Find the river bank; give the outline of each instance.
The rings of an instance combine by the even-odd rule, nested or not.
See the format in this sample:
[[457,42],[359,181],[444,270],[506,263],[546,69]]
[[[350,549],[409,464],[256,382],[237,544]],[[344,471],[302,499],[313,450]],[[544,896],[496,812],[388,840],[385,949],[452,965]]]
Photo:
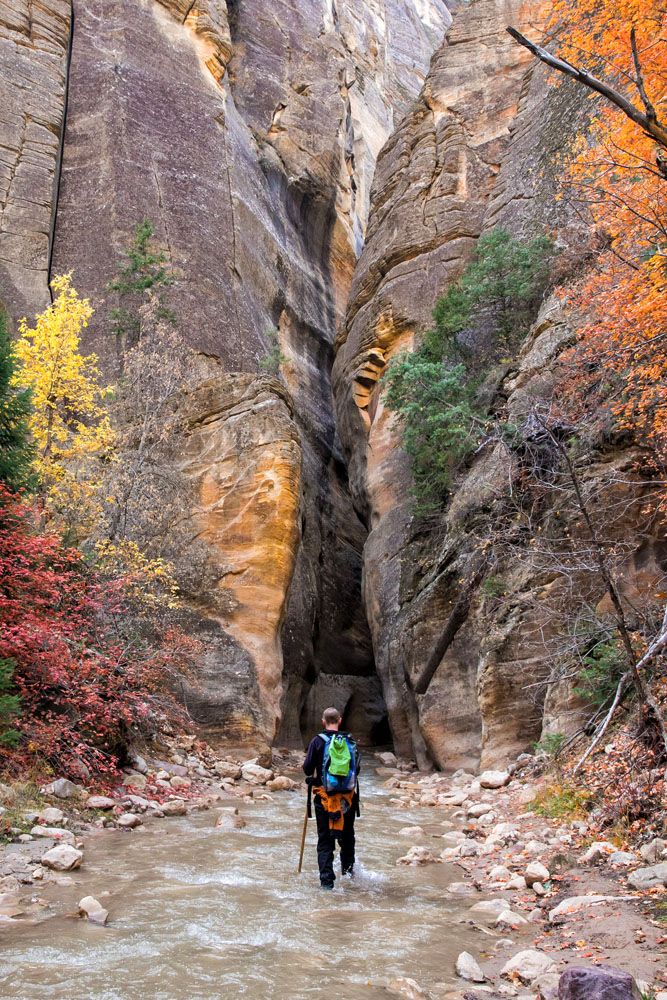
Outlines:
[[[283,750],[250,758],[238,749],[215,750],[190,738],[161,747],[163,757],[139,756],[107,801],[61,785],[45,792],[31,808],[23,808],[18,790],[8,813],[28,826],[0,854],[0,932],[6,945],[0,980],[6,997],[82,995],[78,978],[86,974],[86,995],[96,999],[148,995],[173,1000],[227,996],[230,990],[255,998],[327,996],[318,968],[348,996],[429,996],[451,1000],[492,997],[555,998],[561,973],[575,966],[625,969],[636,978],[645,996],[665,998],[665,845],[655,840],[638,851],[618,851],[613,843],[597,843],[584,819],[550,819],[538,813],[545,779],[519,771],[472,775],[420,774],[386,754],[366,764],[359,835],[360,875],[354,884],[339,885],[325,905],[317,888],[313,823],[309,830],[305,874],[295,874],[304,797],[297,769],[302,755]],[[298,987],[282,965],[298,966]],[[44,858],[55,850],[63,865]]]

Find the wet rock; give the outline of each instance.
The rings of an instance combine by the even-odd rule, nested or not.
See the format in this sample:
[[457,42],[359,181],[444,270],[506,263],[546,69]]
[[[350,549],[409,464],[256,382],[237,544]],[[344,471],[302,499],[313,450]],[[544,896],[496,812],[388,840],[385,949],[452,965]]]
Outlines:
[[431,851],[424,847],[418,846],[414,846],[409,849],[406,855],[398,859],[396,864],[409,865],[421,865],[433,863],[438,863],[440,859],[437,858]]
[[470,839],[462,843],[459,848],[459,856],[464,857],[474,857],[480,855],[480,845],[474,840]]
[[457,975],[461,978],[471,982],[479,983],[484,982],[486,977],[478,963],[470,953],[463,951],[457,958],[455,967]]
[[401,828],[398,832],[398,836],[411,837],[415,837],[424,836],[425,832],[422,826],[408,826]]
[[237,808],[225,808],[220,810],[216,819],[215,828],[225,830],[242,829],[246,827],[246,822],[239,812]]
[[69,871],[79,867],[83,858],[83,852],[68,844],[62,844],[52,848],[41,857],[40,862],[44,867],[57,871]]
[[303,787],[297,782],[284,775],[278,775],[267,782],[266,787],[271,791],[295,791]]
[[641,846],[639,852],[643,860],[649,863],[656,863],[662,858],[663,854],[667,848],[667,841],[661,838],[655,838],[648,843]]
[[65,814],[58,807],[47,807],[39,812],[36,817],[39,823],[45,826],[53,826],[63,823],[65,819]]
[[643,890],[663,886],[667,886],[667,861],[653,866],[640,868],[628,877],[628,883],[633,889]]
[[86,807],[91,809],[108,810],[112,809],[116,805],[116,801],[110,797],[99,795],[94,795],[87,798]]
[[603,841],[601,842],[594,842],[581,857],[581,861],[588,864],[594,863],[607,857],[617,852],[617,848],[613,843]]
[[386,990],[388,994],[408,1000],[422,1000],[430,998],[431,994],[425,991],[415,980],[404,977],[399,977],[387,983]]
[[527,886],[532,887],[536,883],[543,883],[550,880],[550,873],[547,867],[538,861],[527,864],[524,875]]
[[74,797],[84,789],[65,778],[59,778],[49,784],[41,789],[42,794],[51,795],[64,799],[68,799]]
[[186,814],[187,810],[186,802],[182,799],[172,799],[161,803],[160,807],[165,817],[166,816],[183,816]]
[[506,900],[497,898],[498,899],[487,900],[481,901],[470,908],[472,914],[496,918],[502,913],[508,911],[508,904]]
[[487,770],[481,773],[478,780],[482,788],[495,789],[503,787],[509,783],[511,777],[508,771]]
[[106,924],[108,917],[108,911],[102,907],[101,903],[95,898],[91,896],[85,896],[78,904],[80,915],[86,917],[89,922],[102,925]]
[[36,825],[30,831],[32,837],[39,838],[48,838],[58,842],[74,844],[75,838],[71,831],[62,829],[57,827],[48,827]]
[[274,771],[264,767],[253,761],[249,761],[242,765],[242,778],[252,784],[259,784],[264,785],[274,777]]
[[137,828],[138,826],[142,825],[142,820],[136,813],[126,813],[119,816],[117,820],[117,824],[120,828],[131,829]]
[[641,1000],[641,994],[632,976],[626,972],[612,967],[593,968],[587,967],[574,967],[566,970],[560,978],[558,993],[558,1000]]
[[501,976],[511,979],[518,978],[522,983],[529,985],[540,976],[547,973],[552,973],[556,971],[556,965],[552,957],[543,952],[536,949],[528,949],[517,954],[510,959],[501,970]]

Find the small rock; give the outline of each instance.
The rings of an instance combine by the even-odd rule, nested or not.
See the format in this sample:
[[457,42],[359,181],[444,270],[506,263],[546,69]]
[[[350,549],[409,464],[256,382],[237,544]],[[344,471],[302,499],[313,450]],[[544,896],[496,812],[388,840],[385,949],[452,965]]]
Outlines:
[[489,872],[489,880],[493,882],[506,882],[512,877],[512,873],[506,867],[499,865],[495,865]]
[[617,849],[615,845],[609,842],[601,841],[603,842],[594,842],[581,857],[581,861],[589,864],[594,863],[615,853]]
[[45,826],[51,826],[61,824],[65,819],[65,814],[58,807],[47,807],[40,812],[37,817],[39,823]]
[[510,890],[522,890],[526,888],[527,884],[525,878],[521,875],[513,875],[506,884],[506,888]]
[[463,979],[472,982],[480,983],[484,982],[486,977],[475,958],[469,953],[464,951],[460,953],[456,961],[456,974]]
[[468,800],[468,794],[464,791],[454,791],[438,796],[438,804],[445,807],[456,807],[461,806]]
[[133,829],[143,824],[142,823],[141,817],[134,813],[126,813],[119,816],[117,820],[117,825],[122,828]]
[[160,808],[164,816],[182,816],[186,814],[187,810],[186,802],[182,799],[172,799],[161,803]]
[[266,787],[271,791],[294,791],[299,789],[302,786],[297,782],[284,775],[278,775],[267,782]]
[[636,863],[637,859],[635,855],[629,852],[617,851],[608,856],[608,863],[613,867],[621,868],[624,867],[629,867]]
[[640,890],[648,889],[663,886],[667,886],[667,862],[665,862],[649,867],[639,868],[628,877],[628,883],[632,888]]
[[594,894],[590,894],[585,896],[569,897],[564,900],[557,906],[549,912],[549,920],[552,922],[559,917],[575,913],[586,908],[599,905],[605,902],[609,902],[616,901],[617,897]]
[[86,807],[91,809],[108,810],[112,809],[116,805],[116,801],[110,797],[99,795],[93,795],[88,798],[86,802]]
[[519,927],[528,923],[527,919],[521,915],[510,910],[506,909],[505,911],[499,914],[495,922],[495,926],[502,928],[518,929]]
[[242,778],[252,784],[259,784],[263,785],[274,778],[274,772],[260,765],[254,761],[247,761],[242,766]]
[[529,985],[542,974],[557,972],[556,964],[550,956],[543,952],[536,949],[528,949],[513,956],[505,965],[501,971],[503,977],[512,979],[516,975],[522,983]]
[[531,887],[533,891],[536,895],[541,897],[547,895],[547,890],[542,883],[538,882],[534,882]]
[[425,832],[421,826],[402,827],[398,832],[398,836],[412,837],[416,837],[423,836]]
[[169,783],[172,788],[187,788],[191,786],[191,780],[190,778],[178,775],[174,775],[169,779]]
[[406,977],[400,977],[386,984],[386,991],[392,996],[404,998],[404,1000],[424,1000],[430,997],[430,994],[423,990],[419,984],[414,980]]
[[656,838],[639,848],[639,852],[644,861],[648,862],[649,864],[658,862],[662,857],[664,852],[667,848],[667,842],[661,838]]
[[479,783],[482,788],[495,789],[503,787],[509,783],[510,779],[510,774],[506,771],[488,770],[479,775]]
[[108,911],[104,909],[98,900],[91,896],[86,896],[79,903],[79,911],[81,915],[86,917],[90,922],[102,925],[106,924],[108,917]]
[[246,827],[246,821],[238,813],[238,809],[228,810],[230,809],[222,809],[219,813],[216,819],[215,827],[219,829],[229,830],[236,829],[242,829]]
[[550,873],[547,867],[538,861],[528,863],[524,875],[526,883],[529,887],[534,885],[535,882],[543,883],[550,880]]
[[440,860],[430,851],[426,847],[414,846],[409,849],[406,855],[398,859],[396,864],[411,865],[420,865],[436,863]]
[[241,779],[242,775],[241,766],[235,762],[223,761],[216,761],[214,768],[215,773],[221,777],[228,778],[235,781]]
[[75,840],[74,835],[68,830],[64,830],[60,828],[56,827],[55,828],[36,825],[30,831],[32,837],[37,838],[48,838],[58,842],[73,844]]
[[493,899],[479,902],[472,906],[470,910],[471,913],[494,917],[494,918],[507,911],[508,907],[507,901],[503,899]]
[[382,764],[387,767],[394,767],[399,763],[394,753],[387,751],[387,752],[378,753],[378,757]]
[[478,818],[489,812],[491,810],[491,806],[487,803],[474,803],[467,808],[466,812],[469,817]]
[[137,754],[134,754],[131,758],[131,762],[134,769],[138,772],[145,775],[148,773],[149,769],[148,765],[144,758]]
[[122,783],[124,786],[133,787],[141,789],[145,787],[147,783],[147,779],[146,776],[137,772],[132,772],[134,773],[125,774],[123,778]]
[[558,1000],[641,1000],[641,995],[632,976],[628,973],[610,966],[604,967],[573,967],[566,970],[560,978],[558,993]]
[[83,852],[68,844],[62,844],[52,848],[43,855],[40,862],[43,866],[56,871],[69,871],[79,867],[83,858]]
[[83,790],[77,785],[65,778],[59,778],[52,782],[48,785],[41,789],[42,794],[51,795],[64,799],[68,799],[76,795]]

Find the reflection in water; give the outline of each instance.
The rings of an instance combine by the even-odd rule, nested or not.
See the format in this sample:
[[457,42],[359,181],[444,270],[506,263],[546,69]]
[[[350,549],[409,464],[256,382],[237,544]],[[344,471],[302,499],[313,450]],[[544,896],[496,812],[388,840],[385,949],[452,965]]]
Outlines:
[[[304,796],[279,793],[272,802],[240,805],[248,824],[244,830],[223,831],[214,829],[215,811],[156,822],[133,834],[103,833],[88,836],[84,864],[64,903],[58,889],[57,917],[29,926],[4,926],[0,931],[0,991],[6,1000],[49,1000],[211,1000],[218,997],[279,998],[368,998],[386,996],[383,985],[396,976],[410,976],[426,987],[453,982],[453,962],[463,947],[475,951],[482,943],[463,921],[471,900],[449,897],[445,886],[461,874],[446,864],[407,869],[394,863],[413,842],[397,835],[400,827],[419,823],[437,835],[436,814],[425,809],[400,814],[388,802],[388,795],[367,777],[364,785],[363,812],[357,826],[360,865],[356,879],[338,880],[334,892],[319,891],[314,847],[315,823],[310,823],[304,873],[296,875]],[[81,896],[94,894],[110,912],[110,925],[99,928],[71,916]],[[441,840],[426,840],[437,854],[444,845]]]

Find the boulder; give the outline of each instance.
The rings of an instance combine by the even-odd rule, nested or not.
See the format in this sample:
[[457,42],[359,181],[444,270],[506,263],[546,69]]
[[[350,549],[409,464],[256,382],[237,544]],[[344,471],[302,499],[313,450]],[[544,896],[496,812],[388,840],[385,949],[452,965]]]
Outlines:
[[91,896],[87,896],[80,900],[78,906],[80,915],[86,917],[89,922],[102,925],[106,924],[108,917],[108,911],[104,909],[98,900]]
[[655,838],[651,841],[639,848],[639,852],[643,860],[649,863],[657,863],[662,858],[663,854],[667,848],[667,841],[661,838]]
[[57,871],[69,871],[79,867],[83,858],[83,852],[68,844],[62,844],[52,848],[43,855],[40,860],[41,865],[50,869]]
[[633,853],[622,851],[616,851],[608,857],[608,863],[613,867],[620,868],[633,866],[637,862],[637,858]]
[[431,851],[424,847],[418,846],[414,846],[409,849],[406,855],[398,859],[396,864],[409,865],[421,865],[433,863],[438,863],[440,859],[437,858]]
[[529,985],[541,975],[556,972],[556,964],[551,956],[536,949],[528,949],[517,954],[510,959],[501,970],[501,976],[511,979],[517,978],[524,984]]
[[488,770],[479,775],[479,783],[482,788],[493,789],[498,789],[508,784],[510,780],[510,775],[508,771]]
[[56,827],[55,828],[38,825],[35,825],[30,832],[32,837],[41,838],[48,838],[58,842],[73,844],[75,840],[74,836],[71,831]]
[[641,994],[632,976],[628,973],[613,967],[573,967],[566,970],[560,978],[558,993],[558,1000],[641,1000]]
[[51,795],[64,799],[68,799],[76,795],[82,791],[82,788],[69,780],[65,778],[59,778],[49,784],[41,789],[42,794]]
[[542,884],[546,882],[550,879],[550,873],[547,867],[538,861],[534,861],[527,865],[524,875],[527,886],[532,886],[537,882]]
[[91,809],[108,810],[112,809],[116,805],[116,801],[110,797],[99,795],[94,795],[87,798],[86,807]]
[[455,969],[458,976],[467,981],[479,983],[484,982],[486,977],[478,963],[470,953],[464,951],[460,953],[456,961]]
[[628,877],[628,883],[633,889],[642,890],[663,886],[667,886],[667,861],[653,866],[639,868]]
[[126,813],[119,816],[117,820],[117,825],[122,828],[133,829],[143,824],[142,823],[141,817],[134,813]]
[[500,928],[518,929],[519,927],[528,923],[527,919],[521,915],[510,910],[507,909],[499,914],[495,921],[495,925]]

